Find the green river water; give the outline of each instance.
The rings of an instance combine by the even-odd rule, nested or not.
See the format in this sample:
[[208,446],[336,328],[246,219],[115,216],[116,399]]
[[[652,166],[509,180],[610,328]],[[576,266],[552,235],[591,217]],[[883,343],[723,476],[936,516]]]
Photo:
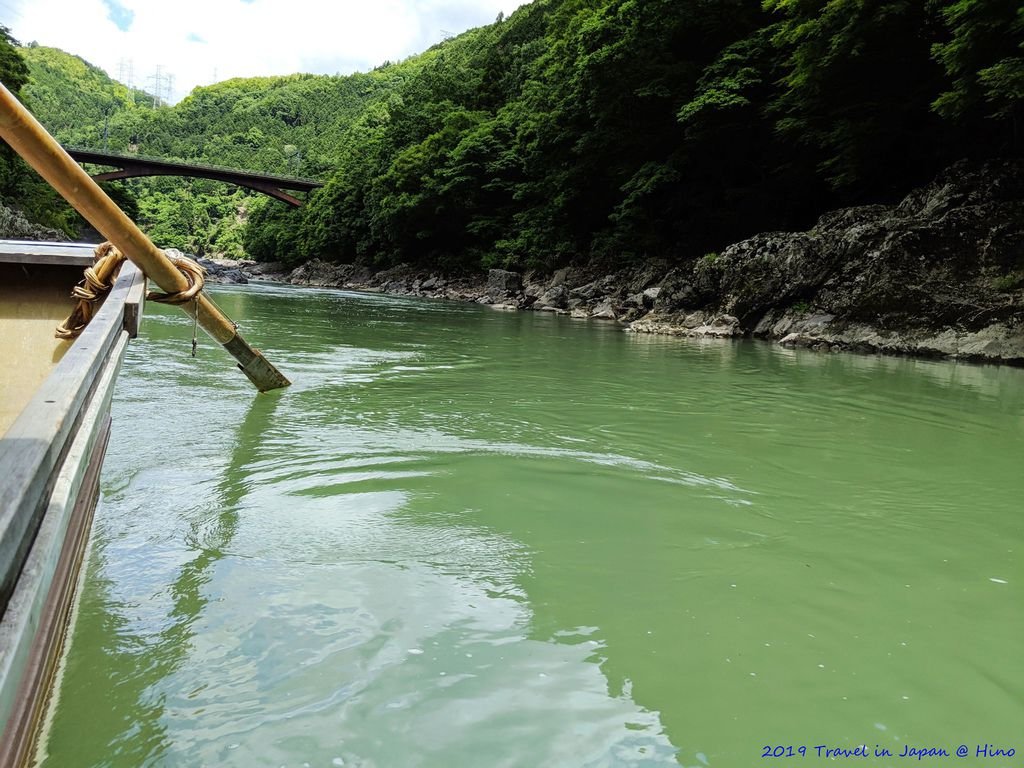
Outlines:
[[[115,423],[85,578],[42,761],[47,768],[168,766],[451,767],[948,765],[1021,766],[1024,759],[1024,570],[1020,558],[1024,488],[1024,372],[1007,368],[794,351],[759,342],[697,342],[624,333],[614,325],[472,306],[336,292],[259,286],[219,289],[215,298],[295,384],[282,394],[258,396],[209,339],[189,358],[190,320],[174,310],[149,306],[142,337],[131,345],[113,406]],[[900,757],[906,748],[947,750],[951,756]],[[978,756],[983,746],[1017,752],[1012,758]],[[864,745],[870,758],[825,754]]]

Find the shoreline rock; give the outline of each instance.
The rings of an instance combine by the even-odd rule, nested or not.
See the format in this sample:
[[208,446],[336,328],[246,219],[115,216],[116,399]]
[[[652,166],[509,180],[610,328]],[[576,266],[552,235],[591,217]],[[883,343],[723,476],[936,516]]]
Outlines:
[[256,262],[227,259],[213,259],[192,256],[206,271],[206,282],[229,284],[246,284],[259,273],[252,269],[259,266]]
[[67,242],[71,239],[61,231],[30,222],[22,212],[4,203],[0,203],[0,239],[25,240],[53,242]]
[[[825,213],[809,231],[762,233],[686,264],[651,263],[610,272],[592,264],[570,266],[548,274],[493,269],[486,273],[455,276],[402,264],[376,273],[369,267],[313,260],[284,275],[262,266],[262,279],[278,279],[290,283],[487,304],[499,309],[546,311],[576,318],[618,322],[631,332],[725,339],[752,337],[818,351],[847,351],[1024,365],[1024,160],[959,162],[895,205],[860,206]],[[248,278],[252,262],[236,267]]]

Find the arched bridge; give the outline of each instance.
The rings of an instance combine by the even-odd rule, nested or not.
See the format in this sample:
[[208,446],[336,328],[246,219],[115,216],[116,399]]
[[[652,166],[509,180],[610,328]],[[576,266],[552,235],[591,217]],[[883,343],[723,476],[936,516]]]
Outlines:
[[115,167],[119,170],[96,174],[91,177],[98,181],[121,179],[146,176],[167,175],[209,179],[228,183],[258,191],[294,206],[301,206],[304,202],[283,190],[306,192],[322,186],[322,181],[281,176],[214,166],[175,162],[155,158],[75,148],[68,148],[67,153],[78,162]]

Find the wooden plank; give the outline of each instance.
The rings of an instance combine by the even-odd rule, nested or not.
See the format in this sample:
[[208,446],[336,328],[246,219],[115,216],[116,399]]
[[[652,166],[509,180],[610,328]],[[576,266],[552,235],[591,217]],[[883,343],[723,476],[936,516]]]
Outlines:
[[76,265],[84,268],[92,265],[95,244],[79,243],[61,243],[34,241],[0,240],[0,262],[34,264]]
[[97,496],[100,471],[109,435],[111,398],[130,335],[123,330],[101,375],[73,442],[58,472],[46,513],[0,625],[0,723],[8,723],[0,744],[0,766],[20,766],[27,763],[57,666]]
[[135,273],[129,271],[118,281],[90,324],[58,364],[32,400],[0,441],[0,476],[4,481],[0,488],[0,611],[6,605],[41,518],[53,481],[53,471],[66,451],[87,400],[124,325],[124,303]]
[[76,303],[71,297],[71,290],[82,277],[82,266],[13,264],[0,262],[0,346],[4,363],[0,366],[0,438],[4,435],[72,344],[68,341],[55,338],[54,330],[71,312]]
[[121,277],[125,276],[125,269],[135,273],[131,284],[127,290],[124,311],[124,327],[129,333],[131,338],[137,337],[144,308],[147,283],[145,276],[132,262],[127,262],[123,265]]

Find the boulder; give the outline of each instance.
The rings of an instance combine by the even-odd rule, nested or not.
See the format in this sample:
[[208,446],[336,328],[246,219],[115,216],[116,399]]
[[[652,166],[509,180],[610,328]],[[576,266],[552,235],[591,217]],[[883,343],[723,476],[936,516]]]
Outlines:
[[626,307],[639,308],[644,308],[644,297],[642,293],[636,293],[626,297],[624,304]]
[[649,309],[653,308],[661,292],[661,286],[657,286],[644,290],[641,295],[642,297],[642,302],[645,307]]
[[240,269],[232,268],[223,271],[220,276],[222,282],[236,284],[247,284],[249,280]]
[[533,305],[533,308],[541,310],[562,310],[566,309],[568,304],[569,292],[563,282],[547,289],[536,301]]
[[616,320],[617,318],[617,314],[615,308],[611,299],[605,299],[595,306],[590,315],[592,318]]
[[300,285],[327,286],[337,285],[343,280],[344,270],[342,266],[316,259],[314,259],[294,269],[288,276],[287,282]]
[[553,287],[565,285],[567,282],[571,269],[567,267],[555,271],[552,276],[549,287]]
[[284,274],[287,270],[286,265],[282,262],[254,262],[246,268],[250,274],[254,276],[279,275]]
[[654,303],[654,310],[661,313],[667,313],[685,309],[694,309],[702,304],[701,298],[694,289],[693,270],[678,268],[669,271],[664,277],[659,285],[659,291]]
[[494,299],[498,299],[520,294],[523,289],[522,275],[520,273],[499,269],[489,269],[487,280],[487,294]]
[[604,293],[602,285],[599,281],[592,281],[576,288],[570,289],[570,297],[586,301],[591,301]]

